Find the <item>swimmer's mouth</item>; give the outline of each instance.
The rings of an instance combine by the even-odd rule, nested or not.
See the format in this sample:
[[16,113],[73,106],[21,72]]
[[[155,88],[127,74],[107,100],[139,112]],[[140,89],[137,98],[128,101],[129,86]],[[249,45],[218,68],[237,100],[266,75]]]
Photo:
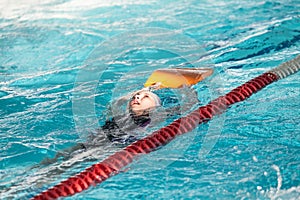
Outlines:
[[132,101],[132,104],[130,105],[140,105],[140,103],[136,100]]

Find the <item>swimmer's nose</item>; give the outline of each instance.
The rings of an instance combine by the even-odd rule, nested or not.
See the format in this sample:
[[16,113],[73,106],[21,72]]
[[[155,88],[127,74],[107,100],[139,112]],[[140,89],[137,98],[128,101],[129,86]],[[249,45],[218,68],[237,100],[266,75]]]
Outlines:
[[132,103],[140,103],[141,96],[139,95],[135,95],[132,100]]

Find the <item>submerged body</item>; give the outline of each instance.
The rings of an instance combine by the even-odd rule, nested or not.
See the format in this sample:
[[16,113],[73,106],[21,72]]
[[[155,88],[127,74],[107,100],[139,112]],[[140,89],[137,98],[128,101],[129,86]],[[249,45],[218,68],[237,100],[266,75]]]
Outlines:
[[152,122],[151,117],[156,108],[162,105],[158,96],[152,92],[148,90],[143,89],[133,93],[130,97],[127,104],[127,112],[124,114],[111,117],[98,129],[89,135],[86,142],[76,144],[76,145],[57,153],[55,157],[51,159],[47,158],[42,161],[41,164],[50,164],[55,162],[60,159],[66,160],[70,157],[75,153],[81,153],[78,151],[85,151],[96,148],[101,149],[109,148],[111,146],[122,147],[131,143],[139,139],[143,136],[148,126]]

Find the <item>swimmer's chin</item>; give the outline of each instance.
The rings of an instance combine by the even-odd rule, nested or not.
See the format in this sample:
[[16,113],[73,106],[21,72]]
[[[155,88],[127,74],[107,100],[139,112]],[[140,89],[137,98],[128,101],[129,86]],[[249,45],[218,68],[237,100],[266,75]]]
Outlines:
[[141,109],[133,109],[135,108],[131,109],[131,113],[135,115],[136,116],[140,116],[144,114],[145,110]]
[[145,109],[141,109],[137,108],[134,106],[132,108],[131,106],[130,113],[135,115],[136,116],[141,116],[147,114],[149,114],[150,111],[156,107],[153,107]]

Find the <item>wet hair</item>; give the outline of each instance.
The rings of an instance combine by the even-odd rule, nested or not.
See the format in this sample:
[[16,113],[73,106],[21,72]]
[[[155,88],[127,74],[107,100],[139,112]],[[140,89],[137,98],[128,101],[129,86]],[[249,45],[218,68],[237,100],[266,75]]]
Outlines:
[[151,123],[151,119],[149,114],[142,115],[136,116],[138,115],[129,114],[131,115],[116,116],[106,121],[104,125],[101,127],[101,131],[104,133],[106,138],[111,142],[113,142],[117,144],[128,144],[137,140],[139,135],[135,135],[132,131],[133,131],[138,128],[143,128],[147,126],[147,125]]

